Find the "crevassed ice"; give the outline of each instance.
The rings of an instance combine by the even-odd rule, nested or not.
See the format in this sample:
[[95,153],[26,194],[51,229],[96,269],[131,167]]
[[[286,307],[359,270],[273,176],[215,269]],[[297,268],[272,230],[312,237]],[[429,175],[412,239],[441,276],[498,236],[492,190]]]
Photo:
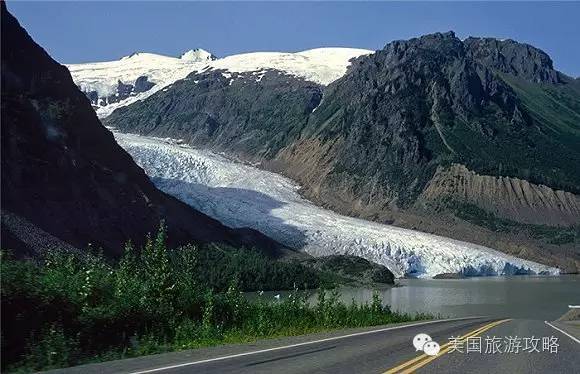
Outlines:
[[251,227],[292,248],[305,251],[314,256],[337,254],[356,255],[386,266],[399,278],[406,275],[424,277],[445,273],[463,273],[470,275],[552,274],[559,274],[558,269],[513,257],[486,247],[429,234],[395,227],[344,216],[316,206],[298,195],[299,186],[285,177],[234,161],[209,151],[194,149],[171,140],[116,133],[116,139],[146,172],[157,187],[230,227]]

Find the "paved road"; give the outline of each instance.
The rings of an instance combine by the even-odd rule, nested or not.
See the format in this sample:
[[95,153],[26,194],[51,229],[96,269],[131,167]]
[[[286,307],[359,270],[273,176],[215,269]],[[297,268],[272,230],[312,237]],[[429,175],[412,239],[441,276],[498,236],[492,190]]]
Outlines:
[[[360,330],[329,334],[322,334],[260,342],[252,345],[225,346],[191,351],[165,354],[79,367],[58,371],[66,374],[79,373],[87,374],[94,373],[253,373],[380,373],[389,372],[478,373],[580,373],[580,343],[547,325],[542,321],[474,318],[472,319],[450,320],[366,330]],[[542,352],[542,341],[538,342],[540,352],[501,353],[485,354],[485,336],[501,337],[514,336],[530,337],[557,337],[558,353]],[[418,333],[427,333],[442,346],[441,354],[435,358],[416,352],[412,345],[412,338]],[[454,348],[461,348],[461,343],[452,346],[449,342],[450,337],[468,337],[472,343],[478,337],[482,337],[482,353],[449,352]]]
[[[512,345],[509,344],[509,338],[501,344],[501,351],[493,354],[472,352],[468,353],[464,348],[463,353],[456,351],[442,356],[426,365],[421,369],[417,370],[418,373],[537,373],[580,373],[580,340],[576,342],[574,337],[567,336],[548,325],[544,321],[532,320],[514,320],[501,324],[482,334],[482,351],[485,352],[486,340],[491,343],[491,337],[515,337],[522,338],[527,337],[528,349],[524,351],[526,340],[522,339],[519,353],[515,353],[517,349],[517,339],[512,340]],[[556,338],[557,347],[552,346],[552,352],[548,350],[544,351],[542,345],[542,337]],[[541,338],[538,342],[538,352],[532,348],[532,336]]]

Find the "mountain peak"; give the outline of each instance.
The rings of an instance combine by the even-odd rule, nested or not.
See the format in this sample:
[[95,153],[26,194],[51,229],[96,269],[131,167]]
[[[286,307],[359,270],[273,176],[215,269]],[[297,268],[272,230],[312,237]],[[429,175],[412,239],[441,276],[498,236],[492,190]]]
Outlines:
[[194,49],[187,51],[180,56],[180,59],[185,61],[198,62],[209,61],[218,59],[214,56],[214,55],[207,51],[199,48],[195,49]]
[[557,84],[563,82],[563,76],[554,69],[552,60],[548,54],[542,50],[528,44],[522,43],[509,39],[502,39],[474,37],[468,37],[464,42],[470,56],[477,61],[497,71],[515,76],[532,82]]

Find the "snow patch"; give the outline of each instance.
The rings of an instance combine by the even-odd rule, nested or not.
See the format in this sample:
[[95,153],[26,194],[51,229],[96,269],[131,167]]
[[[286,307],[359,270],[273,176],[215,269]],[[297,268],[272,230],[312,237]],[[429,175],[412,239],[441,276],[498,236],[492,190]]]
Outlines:
[[316,206],[299,195],[299,185],[285,177],[234,161],[209,151],[195,149],[174,140],[115,133],[115,137],[121,146],[126,149],[149,176],[157,187],[230,227],[251,227],[292,248],[305,251],[314,256],[337,254],[356,255],[386,266],[398,277],[406,276],[429,277],[444,273],[461,273],[471,275],[558,274],[558,269],[517,258],[483,246],[420,232],[344,216]]

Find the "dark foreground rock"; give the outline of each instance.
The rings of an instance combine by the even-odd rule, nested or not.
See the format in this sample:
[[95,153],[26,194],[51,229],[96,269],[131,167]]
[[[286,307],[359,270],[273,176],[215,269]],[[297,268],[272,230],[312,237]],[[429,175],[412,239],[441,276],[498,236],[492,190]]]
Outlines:
[[[35,238],[54,237],[53,242],[63,241],[74,247],[84,249],[90,243],[105,250],[106,254],[114,256],[120,254],[127,239],[139,245],[150,231],[154,233],[162,220],[167,224],[170,243],[174,245],[192,241],[208,242],[222,241],[237,245],[258,246],[276,255],[279,245],[253,230],[232,230],[156,189],[145,174],[115,141],[112,135],[98,120],[87,99],[74,84],[67,69],[53,60],[41,47],[37,45],[6,9],[3,1],[1,5],[2,19],[1,31],[2,45],[1,166],[3,219],[2,226],[3,249],[13,249],[20,253],[37,250],[41,247]],[[11,217],[6,223],[4,217]]]

